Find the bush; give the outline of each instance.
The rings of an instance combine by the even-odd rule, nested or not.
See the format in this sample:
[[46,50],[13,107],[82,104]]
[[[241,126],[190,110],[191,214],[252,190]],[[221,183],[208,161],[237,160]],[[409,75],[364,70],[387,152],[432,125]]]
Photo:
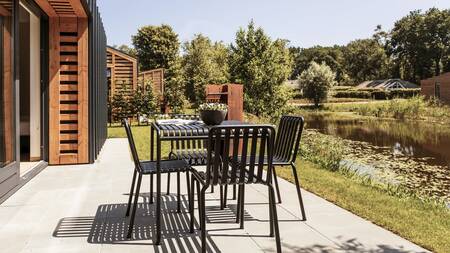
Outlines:
[[331,136],[319,133],[315,131],[308,130],[304,132],[302,137],[301,152],[305,159],[310,161],[319,165],[323,168],[328,169],[333,171],[337,171],[341,167],[340,165],[344,155],[344,150],[342,140],[338,138]]
[[411,98],[415,96],[419,96],[421,93],[421,89],[419,88],[415,89],[393,89],[389,91],[389,96],[391,99],[396,98]]
[[367,91],[355,90],[344,90],[340,91],[336,91],[334,95],[335,98],[358,98],[367,99],[371,98],[371,93]]
[[311,101],[312,101],[317,108],[327,97],[328,92],[335,84],[335,78],[336,74],[332,71],[330,67],[325,64],[326,63],[318,64],[313,61],[308,69],[302,72],[298,80],[300,87],[303,91],[303,95]]

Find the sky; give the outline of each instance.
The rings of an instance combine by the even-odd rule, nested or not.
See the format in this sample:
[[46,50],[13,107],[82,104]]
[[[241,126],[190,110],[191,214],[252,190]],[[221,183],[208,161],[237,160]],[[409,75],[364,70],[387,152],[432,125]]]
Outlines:
[[137,33],[138,28],[147,25],[169,24],[179,36],[181,42],[192,39],[195,34],[201,33],[216,41],[222,41],[228,44],[233,42],[237,30],[241,27],[246,27],[250,20],[254,20],[255,24],[262,27],[272,39],[280,38],[289,40],[291,46],[308,47],[316,45],[328,46],[333,45],[343,45],[353,40],[370,37],[378,24],[382,25],[383,29],[388,30],[392,28],[395,21],[406,15],[411,11],[417,9],[426,10],[432,7],[436,7],[441,9],[450,8],[450,0],[308,0],[207,0],[102,0],[97,0],[106,30],[109,45],[131,44],[131,36]]

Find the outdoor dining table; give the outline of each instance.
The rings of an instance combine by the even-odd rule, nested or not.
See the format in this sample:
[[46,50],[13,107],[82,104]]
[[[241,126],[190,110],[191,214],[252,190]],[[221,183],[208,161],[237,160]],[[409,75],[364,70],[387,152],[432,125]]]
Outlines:
[[[169,120],[163,123],[157,120],[150,123],[150,160],[157,162],[157,171],[159,171],[159,161],[161,161],[161,150],[162,142],[190,140],[207,140],[208,138],[209,130],[214,126],[208,126],[201,121],[193,120],[188,123],[178,123],[174,120],[172,124]],[[159,243],[161,236],[161,222],[160,218],[161,210],[161,173],[156,173],[156,242]],[[250,123],[234,120],[226,120],[221,123],[221,125],[233,125],[252,124]],[[151,175],[150,184],[150,203],[153,203],[153,175]]]

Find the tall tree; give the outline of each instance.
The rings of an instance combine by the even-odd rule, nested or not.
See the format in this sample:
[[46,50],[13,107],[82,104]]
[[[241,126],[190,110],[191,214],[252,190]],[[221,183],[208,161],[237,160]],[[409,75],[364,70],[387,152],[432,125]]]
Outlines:
[[315,62],[320,63],[325,62],[336,74],[336,81],[341,84],[347,84],[348,78],[345,72],[344,67],[343,57],[342,46],[335,46],[329,47],[316,46],[309,48],[290,48],[291,54],[295,57],[294,60],[295,64],[290,79],[295,80],[304,71],[309,68],[311,62]]
[[165,90],[164,96],[170,108],[175,112],[179,112],[182,108],[185,100],[184,95],[184,88],[181,73],[181,65],[179,53],[180,45],[177,35],[169,25],[162,25],[160,26],[144,26],[139,29],[136,35],[132,36],[132,40],[139,60],[140,68],[142,71],[159,68],[164,68]]
[[390,35],[390,53],[399,65],[399,70],[402,77],[411,81],[418,82],[422,79],[450,70],[450,9],[442,10],[436,8],[432,8],[424,13],[418,10],[412,12],[395,23]]
[[282,89],[282,84],[289,76],[292,70],[292,61],[291,56],[287,47],[287,41],[283,40],[278,40],[272,41],[264,32],[262,28],[256,28],[252,20],[249,24],[246,30],[241,28],[237,33],[235,43],[231,45],[230,65],[231,81],[244,84],[244,106],[246,111],[258,115],[269,115],[273,116],[279,113],[281,109],[285,106],[289,98]]
[[344,67],[346,73],[353,84],[357,84],[363,81],[386,78],[388,77],[388,57],[384,49],[376,39],[360,39],[351,42],[343,49]]
[[229,79],[228,52],[228,48],[220,42],[212,43],[210,39],[198,33],[192,41],[184,43],[183,48],[184,54],[182,58],[183,77],[186,84],[186,93],[191,102],[195,103],[197,105],[205,101],[205,86],[208,84],[218,84],[227,82]]

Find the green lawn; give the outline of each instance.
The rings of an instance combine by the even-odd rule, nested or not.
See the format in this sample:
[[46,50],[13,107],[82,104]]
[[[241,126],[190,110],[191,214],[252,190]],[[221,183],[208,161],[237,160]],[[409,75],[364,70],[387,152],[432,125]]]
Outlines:
[[[428,249],[437,252],[449,252],[450,246],[450,211],[446,208],[429,203],[425,203],[413,197],[406,197],[402,198],[390,194],[386,190],[372,186],[357,178],[351,178],[338,172],[333,172],[319,168],[316,164],[300,160],[298,165],[301,182],[304,188],[358,215],[394,232],[399,235]],[[141,159],[149,159],[149,126],[133,126],[133,134]],[[123,127],[112,127],[108,129],[108,138],[126,137]],[[278,169],[280,176],[292,181],[291,171],[286,169]],[[167,143],[163,147],[162,154],[167,154],[169,147]]]

